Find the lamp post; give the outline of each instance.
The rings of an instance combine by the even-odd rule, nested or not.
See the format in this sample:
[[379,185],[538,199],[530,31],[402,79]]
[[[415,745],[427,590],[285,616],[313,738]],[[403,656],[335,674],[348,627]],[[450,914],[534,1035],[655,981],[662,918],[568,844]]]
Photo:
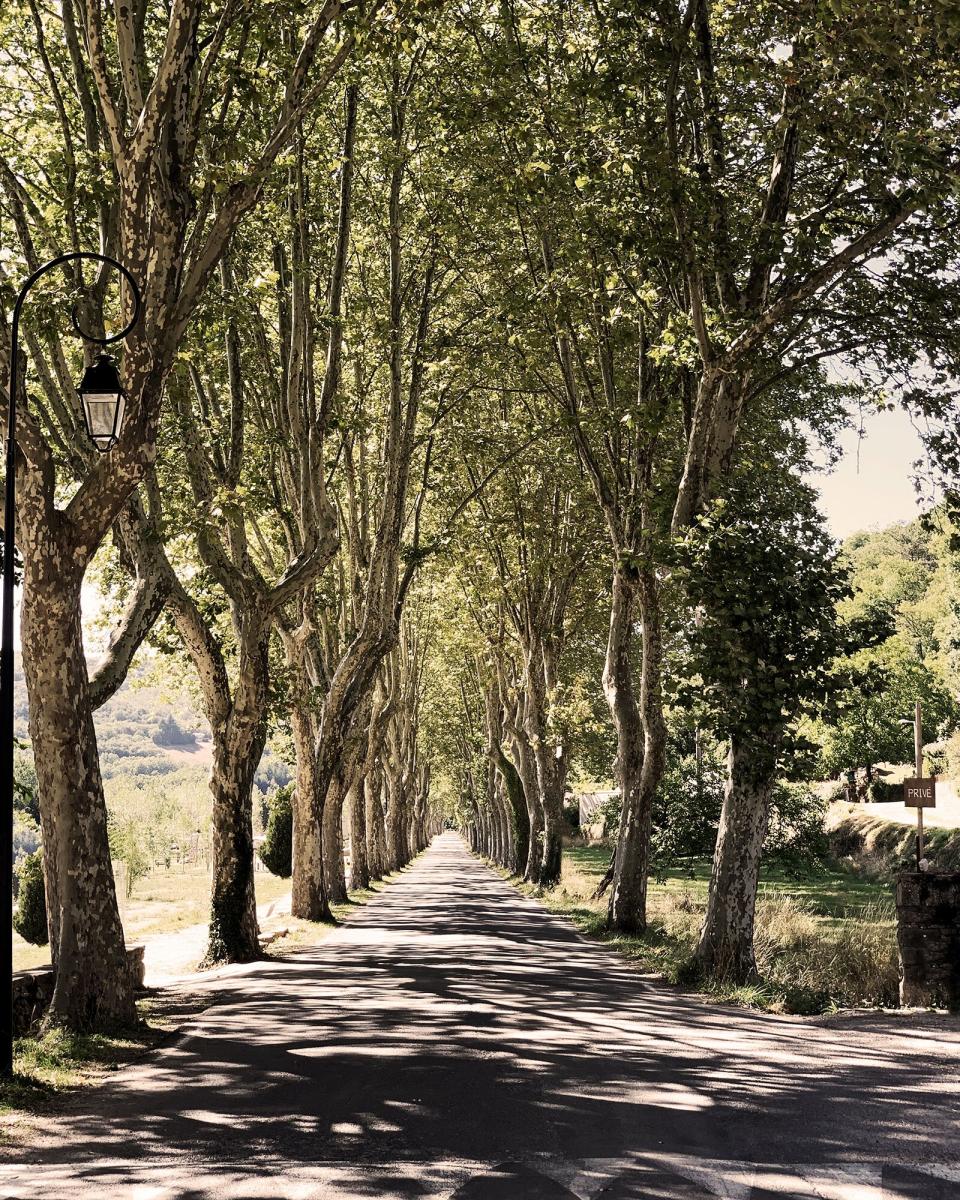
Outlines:
[[[12,983],[12,927],[14,759],[14,664],[13,623],[15,536],[16,401],[19,372],[19,327],[21,311],[32,285],[51,270],[71,261],[88,260],[115,267],[130,287],[134,303],[132,318],[120,332],[101,339],[82,330],[74,307],[71,320],[78,335],[90,342],[104,346],[127,336],[140,315],[141,301],[136,282],[128,269],[111,257],[96,252],[78,251],[56,256],[33,272],[21,287],[12,313],[6,457],[2,591],[2,616],[0,620],[0,981],[0,1074],[9,1075],[12,1071],[13,1025]],[[88,432],[98,449],[105,452],[115,444],[123,417],[125,398],[114,361],[102,354],[97,363],[87,369],[78,391]]]

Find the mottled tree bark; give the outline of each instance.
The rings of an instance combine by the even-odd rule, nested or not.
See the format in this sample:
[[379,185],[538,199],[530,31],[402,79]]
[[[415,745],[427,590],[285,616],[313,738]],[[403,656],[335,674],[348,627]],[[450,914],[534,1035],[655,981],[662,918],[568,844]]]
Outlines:
[[[604,673],[604,689],[618,734],[618,770],[622,800],[620,828],[614,863],[607,922],[611,928],[625,932],[642,932],[646,927],[646,903],[653,804],[666,759],[666,734],[660,691],[662,651],[658,587],[655,575],[646,567],[633,579],[620,567],[614,573],[607,658]],[[635,599],[640,601],[640,617],[643,625],[641,687],[639,706],[635,697],[629,653]]]
[[763,845],[768,825],[770,799],[775,778],[779,743],[779,731],[770,731],[766,737],[751,732],[732,737],[727,760],[727,779],[714,857],[707,909],[697,951],[697,962],[706,974],[738,983],[746,982],[755,977],[754,928],[756,900]]
[[522,875],[525,871],[529,856],[529,819],[523,784],[518,771],[498,746],[495,755],[495,761],[503,779],[504,789],[511,816],[511,824],[513,832],[513,846],[508,866],[512,873]]
[[353,890],[369,888],[370,876],[367,858],[366,816],[362,781],[358,781],[351,790],[349,797],[351,840],[351,864],[350,885]]
[[381,879],[386,871],[386,840],[382,794],[382,779],[380,769],[376,767],[365,775],[363,783],[367,838],[367,850],[368,868],[371,879]]
[[566,767],[563,747],[550,741],[547,730],[547,714],[548,700],[556,684],[552,651],[546,640],[533,639],[526,649],[525,684],[528,694],[526,710],[526,727],[536,767],[539,795],[543,813],[543,845],[540,863],[539,882],[542,887],[553,887],[560,879],[562,856],[562,811],[565,786]]
[[324,884],[322,834],[321,826],[314,819],[316,785],[315,752],[313,724],[306,712],[294,705],[291,710],[291,720],[296,758],[296,788],[293,806],[291,902],[291,914],[297,918],[314,921],[331,921],[332,917]]
[[34,745],[45,850],[48,924],[56,984],[46,1023],[82,1030],[134,1023],[136,1016],[108,844],[107,817],[88,692],[88,679],[81,634],[79,595],[82,572],[72,570],[54,554],[33,555],[29,538],[20,538],[25,565],[24,592],[21,613],[21,637],[30,703],[30,734]]
[[539,799],[536,764],[532,751],[522,728],[511,730],[513,749],[517,771],[521,781],[527,810],[528,826],[527,857],[523,869],[524,881],[535,884],[539,882],[543,848],[543,809]]
[[502,740],[504,733],[501,699],[496,681],[485,689],[485,712],[487,731],[487,749],[492,763],[501,777],[503,788],[503,797],[506,803],[509,837],[509,845],[504,865],[514,874],[521,874],[526,866],[529,847],[529,821],[524,788],[519,773],[503,751]]
[[304,642],[294,633],[281,629],[291,676],[291,727],[296,763],[296,787],[293,800],[291,902],[291,914],[300,919],[315,921],[332,921],[323,873],[322,826],[314,819],[317,784],[315,726],[310,709]]
[[324,802],[322,818],[323,838],[323,866],[324,884],[329,901],[333,904],[344,904],[348,899],[344,862],[344,853],[342,833],[342,818],[345,795],[344,781],[341,772],[337,771],[329,784]]
[[237,681],[228,718],[223,726],[213,729],[214,761],[210,785],[213,796],[213,874],[209,936],[206,963],[254,961],[260,954],[254,882],[252,799],[254,779],[265,746],[269,672],[268,645],[272,621],[264,614],[249,614],[242,628]]

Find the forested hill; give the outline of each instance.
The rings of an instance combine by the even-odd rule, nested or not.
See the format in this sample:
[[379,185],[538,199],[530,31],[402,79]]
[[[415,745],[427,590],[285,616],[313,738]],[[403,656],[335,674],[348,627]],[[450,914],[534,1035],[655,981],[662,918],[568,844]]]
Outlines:
[[843,555],[850,567],[854,595],[840,605],[842,616],[869,632],[871,643],[842,662],[845,686],[838,715],[819,726],[825,771],[831,774],[862,768],[869,776],[877,763],[909,763],[912,758],[912,728],[901,723],[911,716],[916,699],[923,703],[925,743],[939,747],[930,766],[939,773],[960,774],[960,736],[956,732],[960,694],[960,554],[957,531],[935,512],[908,523],[899,523],[878,531],[856,533],[843,544]]
[[[118,690],[94,715],[102,773],[105,779],[133,776],[143,777],[171,775],[186,766],[209,767],[212,756],[211,736],[207,723],[176,675],[177,668],[171,663],[168,675],[158,674],[153,666],[134,669]],[[290,768],[268,748],[257,776],[262,791],[287,782],[291,775]],[[16,682],[17,693],[16,734],[24,742],[29,741],[26,689],[21,666],[18,660]]]
[[928,665],[953,692],[960,692],[960,550],[950,544],[958,540],[958,534],[935,516],[897,524],[876,532],[859,532],[846,540],[843,549],[854,570],[854,581],[858,594],[850,606],[862,615],[869,611],[886,616],[904,651]]

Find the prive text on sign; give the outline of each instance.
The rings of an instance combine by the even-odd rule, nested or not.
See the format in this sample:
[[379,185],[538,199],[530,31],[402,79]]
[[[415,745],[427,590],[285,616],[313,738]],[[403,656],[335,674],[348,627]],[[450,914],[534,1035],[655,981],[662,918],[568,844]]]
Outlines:
[[904,781],[904,805],[909,807],[924,808],[935,808],[935,778],[913,778]]

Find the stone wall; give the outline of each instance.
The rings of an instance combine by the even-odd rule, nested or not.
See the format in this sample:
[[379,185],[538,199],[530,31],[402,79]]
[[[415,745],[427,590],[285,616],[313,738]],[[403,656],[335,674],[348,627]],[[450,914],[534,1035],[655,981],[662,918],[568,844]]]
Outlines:
[[960,873],[910,872],[897,876],[897,934],[901,969],[900,999],[903,1006],[942,1007],[960,1010]]
[[[31,1030],[42,1018],[52,998],[55,980],[53,966],[47,965],[29,970],[14,972],[12,980],[13,1015],[14,1036],[21,1036]],[[143,987],[145,973],[144,948],[142,944],[127,946],[127,961],[134,989],[138,990]]]

